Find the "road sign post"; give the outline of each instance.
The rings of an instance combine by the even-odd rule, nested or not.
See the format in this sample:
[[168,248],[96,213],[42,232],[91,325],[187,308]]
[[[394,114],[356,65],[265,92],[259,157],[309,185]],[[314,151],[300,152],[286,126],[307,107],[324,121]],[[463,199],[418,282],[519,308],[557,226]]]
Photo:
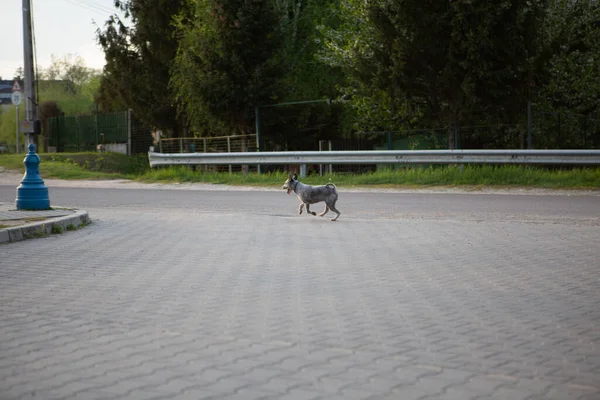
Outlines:
[[19,154],[20,150],[20,139],[19,118],[20,114],[19,111],[19,107],[22,101],[22,95],[21,88],[19,84],[18,80],[15,80],[12,87],[11,99],[12,103],[16,106],[16,154]]
[[19,154],[20,152],[20,139],[19,124],[19,120],[20,112],[18,104],[16,107],[16,154]]

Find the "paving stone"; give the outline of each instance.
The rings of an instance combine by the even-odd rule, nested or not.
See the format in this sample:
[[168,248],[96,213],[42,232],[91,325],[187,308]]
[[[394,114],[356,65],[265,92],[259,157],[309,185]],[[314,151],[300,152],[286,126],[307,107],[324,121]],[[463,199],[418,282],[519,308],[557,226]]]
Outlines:
[[116,207],[111,210],[89,210],[95,223],[69,235],[0,245],[0,398],[98,398],[178,399],[193,398],[236,399],[404,399],[437,398],[449,400],[486,398],[600,399],[596,381],[600,359],[597,328],[600,323],[600,299],[597,293],[599,226],[593,223],[496,220],[361,218],[349,216],[335,224],[318,218],[283,218],[279,216],[187,209],[123,210]]

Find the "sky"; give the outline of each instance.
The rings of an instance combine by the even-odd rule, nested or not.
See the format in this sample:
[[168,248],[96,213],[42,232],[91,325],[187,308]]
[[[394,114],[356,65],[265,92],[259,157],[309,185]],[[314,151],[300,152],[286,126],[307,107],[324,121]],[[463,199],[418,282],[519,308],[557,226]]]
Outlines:
[[[70,55],[77,55],[82,57],[87,67],[97,69],[101,69],[105,64],[103,51],[97,43],[95,33],[98,26],[103,28],[108,17],[116,11],[113,4],[113,0],[32,0],[33,19],[37,56],[37,65],[42,68],[47,68],[51,63],[51,55],[60,58]],[[0,37],[0,75],[1,79],[9,80],[13,78],[17,69],[23,66],[23,25],[22,0],[0,0],[0,18],[2,22],[2,33]]]

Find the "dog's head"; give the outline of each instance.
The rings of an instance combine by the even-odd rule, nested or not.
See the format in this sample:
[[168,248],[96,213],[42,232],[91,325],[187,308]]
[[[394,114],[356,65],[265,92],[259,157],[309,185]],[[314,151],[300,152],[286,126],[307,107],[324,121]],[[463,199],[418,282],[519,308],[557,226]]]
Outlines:
[[282,189],[287,190],[287,194],[289,195],[294,189],[296,184],[297,184],[297,174],[289,174],[288,177],[283,186]]

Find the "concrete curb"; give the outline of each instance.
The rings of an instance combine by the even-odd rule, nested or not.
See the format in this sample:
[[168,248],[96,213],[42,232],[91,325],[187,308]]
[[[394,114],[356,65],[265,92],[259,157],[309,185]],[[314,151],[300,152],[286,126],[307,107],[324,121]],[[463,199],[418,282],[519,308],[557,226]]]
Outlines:
[[67,216],[53,217],[42,221],[38,221],[23,225],[8,228],[0,229],[0,244],[9,242],[13,242],[35,238],[44,237],[57,232],[63,233],[74,228],[89,224],[91,221],[87,212],[83,210],[75,210],[75,212]]

